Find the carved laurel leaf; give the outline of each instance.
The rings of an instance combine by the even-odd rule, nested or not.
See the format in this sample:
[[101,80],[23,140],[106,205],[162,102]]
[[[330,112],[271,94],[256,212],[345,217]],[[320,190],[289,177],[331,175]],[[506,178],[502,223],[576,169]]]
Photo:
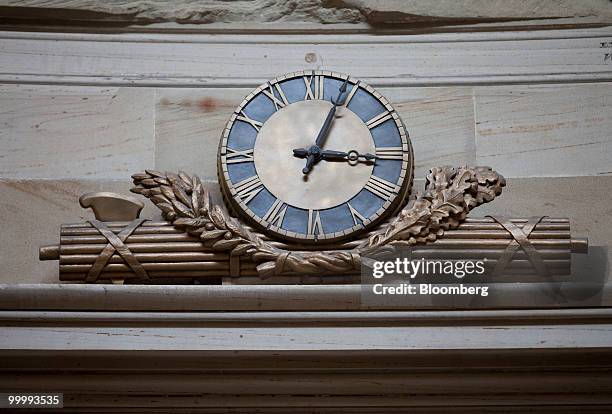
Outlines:
[[199,214],[200,208],[200,202],[202,190],[202,184],[197,176],[192,176],[192,185],[191,204],[193,211]]
[[[154,178],[160,177],[165,177],[166,175],[162,173],[155,170],[145,170],[146,175],[151,176]],[[131,177],[135,179],[135,177],[133,176]]]
[[150,197],[151,201],[155,204],[164,203],[168,203],[169,205],[169,200],[163,196],[161,195],[154,195]]
[[210,216],[213,222],[217,228],[221,228],[224,229],[225,227],[225,220],[223,212],[219,205],[215,205],[210,213]]
[[241,241],[240,239],[221,239],[212,244],[212,248],[216,250],[228,250],[232,249],[238,245]]
[[187,174],[183,171],[179,171],[178,176],[180,178],[181,184],[186,188],[184,189],[189,189],[191,185],[191,179],[188,174]]
[[226,232],[226,230],[209,230],[211,231],[206,231],[201,234],[200,237],[203,240],[213,240],[222,237]]
[[148,178],[149,176],[149,174],[145,172],[146,173],[137,173],[132,175],[131,177],[135,182],[140,181],[141,181]]
[[179,201],[175,199],[171,201],[173,206],[176,214],[183,217],[195,218],[195,215],[191,209]]
[[146,178],[139,181],[140,183],[141,184],[146,187],[151,187],[158,186],[158,183],[152,178]]
[[167,213],[174,212],[173,206],[171,204],[165,203],[160,203],[156,205],[162,212]]
[[238,235],[242,235],[242,230],[241,226],[238,221],[234,218],[229,216],[225,222],[225,224],[227,229]]
[[174,192],[170,186],[160,186],[159,189],[163,195],[166,199],[171,200],[175,199],[175,197]]
[[173,222],[174,226],[180,227],[193,226],[197,226],[200,222],[196,219],[188,218],[178,218]]
[[197,176],[191,177],[183,172],[176,174],[165,174],[155,171],[150,171],[133,175],[135,187],[131,190],[150,198],[171,222],[180,228],[186,228],[190,234],[198,235],[202,241],[216,250],[230,251],[232,255],[249,255],[253,261],[260,263],[257,267],[258,274],[263,278],[279,274],[313,274],[342,273],[358,269],[360,262],[353,257],[395,244],[409,245],[432,242],[444,235],[445,230],[456,227],[467,215],[471,209],[485,202],[490,201],[500,194],[505,182],[504,178],[487,167],[468,168],[434,167],[427,173],[425,191],[412,204],[400,211],[396,217],[362,242],[353,251],[330,251],[298,253],[277,248],[229,216],[219,205],[211,204],[208,191]]
[[207,188],[203,186],[201,186],[200,205],[200,214],[204,215],[208,214],[208,213],[210,209],[210,198],[209,193]]
[[166,186],[170,186],[170,182],[165,178],[160,177],[156,177],[155,176],[154,181],[158,184]]
[[253,248],[253,244],[248,242],[243,244],[239,245],[232,250],[231,254],[235,256],[237,256],[245,254],[249,249]]
[[173,191],[177,199],[184,205],[191,210],[192,206],[191,205],[191,197],[189,197],[183,188],[177,186],[173,186]]

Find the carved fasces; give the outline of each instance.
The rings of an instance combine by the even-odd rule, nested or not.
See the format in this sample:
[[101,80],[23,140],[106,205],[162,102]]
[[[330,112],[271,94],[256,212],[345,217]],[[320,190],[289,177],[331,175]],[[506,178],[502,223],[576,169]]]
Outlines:
[[361,265],[360,257],[386,246],[422,244],[434,241],[443,235],[446,230],[456,228],[473,208],[492,200],[501,193],[506,181],[502,176],[488,167],[453,167],[445,166],[432,168],[426,178],[425,191],[388,222],[381,225],[380,229],[362,240],[353,250],[325,250],[313,252],[296,252],[275,247],[255,232],[251,231],[219,205],[211,203],[208,191],[197,176],[190,176],[182,171],[177,174],[148,170],[132,176],[135,186],[131,191],[149,198],[162,212],[165,219],[194,236],[199,237],[204,244],[215,250],[228,251],[233,255],[246,256],[258,263],[257,272],[262,279],[276,275],[311,275],[336,274],[359,270]]

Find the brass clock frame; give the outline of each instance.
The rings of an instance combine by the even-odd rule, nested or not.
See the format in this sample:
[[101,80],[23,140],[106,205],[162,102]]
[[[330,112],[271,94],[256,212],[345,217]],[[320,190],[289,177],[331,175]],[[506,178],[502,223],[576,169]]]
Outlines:
[[390,114],[399,132],[402,141],[403,163],[402,170],[398,179],[391,198],[385,201],[383,205],[373,214],[361,223],[339,232],[308,235],[285,230],[255,215],[243,200],[237,196],[237,191],[230,178],[227,166],[227,143],[231,129],[244,108],[253,98],[264,91],[268,91],[276,84],[286,80],[311,76],[313,80],[317,76],[336,78],[340,80],[347,80],[349,76],[338,72],[315,70],[306,70],[289,73],[275,78],[259,86],[249,93],[238,106],[230,117],[222,134],[218,149],[217,160],[217,169],[219,185],[226,205],[233,215],[244,218],[248,222],[271,237],[281,239],[300,244],[322,244],[340,241],[352,237],[357,237],[372,229],[385,219],[394,215],[406,205],[413,184],[414,160],[413,151],[408,132],[403,122],[389,101],[381,94],[365,82],[358,80],[350,84],[359,86],[376,98]]

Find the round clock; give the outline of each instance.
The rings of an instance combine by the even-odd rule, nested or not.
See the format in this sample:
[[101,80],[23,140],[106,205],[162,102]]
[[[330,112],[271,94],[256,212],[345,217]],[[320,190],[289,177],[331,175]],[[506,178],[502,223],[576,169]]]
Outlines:
[[339,73],[324,71],[303,71],[282,76],[261,85],[248,95],[232,115],[223,133],[218,154],[218,170],[221,189],[235,213],[272,236],[299,242],[321,242],[345,239],[371,228],[404,205],[412,183],[413,155],[409,137],[399,116],[386,99],[366,83]]

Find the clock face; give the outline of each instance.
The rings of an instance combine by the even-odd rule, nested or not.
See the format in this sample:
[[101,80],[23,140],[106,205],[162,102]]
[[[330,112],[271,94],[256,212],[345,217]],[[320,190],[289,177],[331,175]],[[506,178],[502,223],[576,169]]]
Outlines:
[[412,150],[408,135],[399,116],[385,98],[365,83],[342,74],[325,71],[305,71],[285,75],[270,81],[251,92],[233,113],[223,133],[218,156],[219,179],[222,191],[235,212],[270,235],[294,241],[313,242],[335,241],[351,237],[370,228],[403,206],[412,184]]

